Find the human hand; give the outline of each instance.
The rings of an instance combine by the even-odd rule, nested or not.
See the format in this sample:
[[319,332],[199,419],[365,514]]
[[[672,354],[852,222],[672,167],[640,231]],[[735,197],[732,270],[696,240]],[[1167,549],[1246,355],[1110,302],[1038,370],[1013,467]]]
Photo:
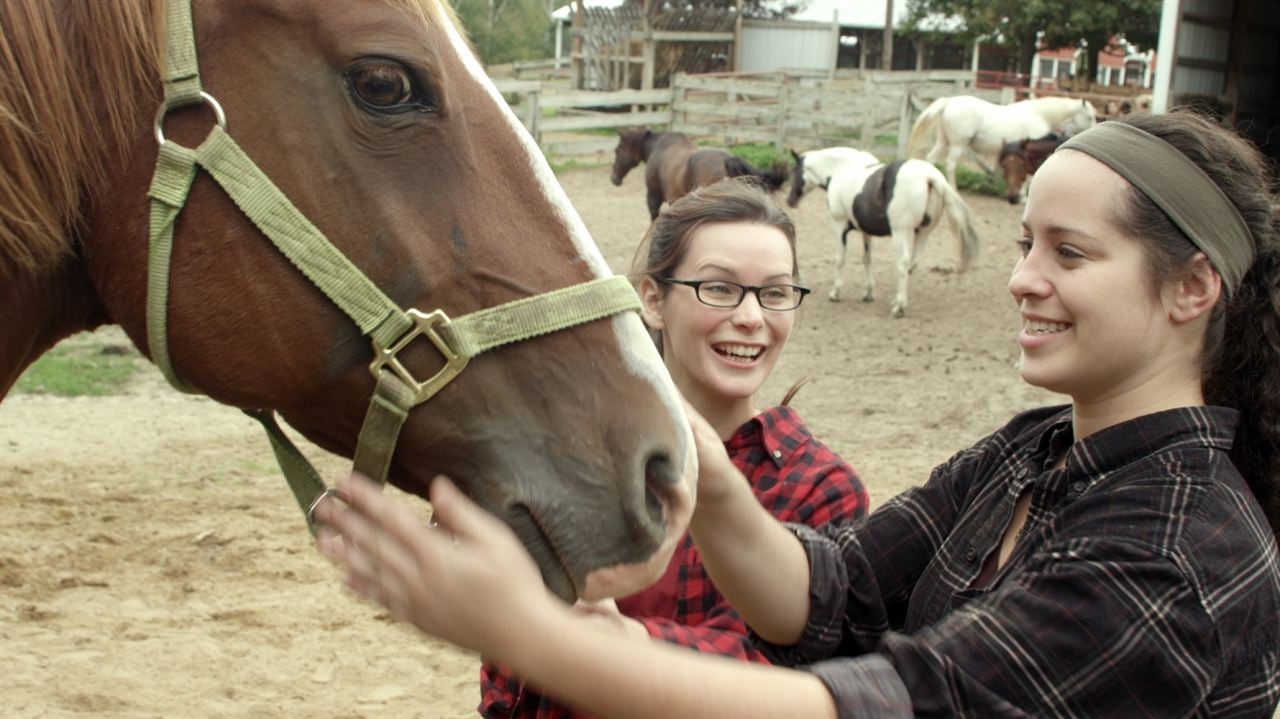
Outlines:
[[737,491],[750,491],[750,487],[742,473],[732,462],[719,435],[706,419],[686,400],[685,405],[696,449],[699,472],[697,488],[697,505],[693,519],[697,521],[699,513],[716,508]]
[[359,596],[382,605],[398,620],[407,621],[430,635],[501,658],[496,651],[515,628],[533,626],[540,602],[551,603],[535,564],[509,528],[466,498],[446,477],[436,477],[430,488],[434,527],[424,526],[414,514],[385,496],[373,482],[354,474],[338,488],[348,507],[326,499],[317,509],[316,517],[325,527],[316,543],[319,550],[345,572],[345,584]]

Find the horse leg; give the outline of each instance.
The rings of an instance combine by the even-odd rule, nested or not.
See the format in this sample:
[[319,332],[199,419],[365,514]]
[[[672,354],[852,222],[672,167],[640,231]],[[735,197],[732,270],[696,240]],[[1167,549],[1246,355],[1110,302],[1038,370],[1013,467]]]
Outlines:
[[911,267],[913,263],[913,240],[919,239],[912,228],[907,230],[895,230],[892,235],[897,253],[897,264],[898,281],[897,290],[891,311],[891,317],[900,318],[904,316],[907,306],[908,283]]
[[947,179],[954,188],[958,189],[956,178],[956,167],[958,162],[965,152],[965,146],[951,146],[948,151],[946,162],[946,171]]
[[651,190],[647,194],[647,202],[650,215],[651,221],[655,220],[659,214],[664,200],[661,192],[655,192]]
[[917,227],[914,234],[914,241],[912,245],[908,271],[909,273],[913,273],[917,267],[924,250],[929,235],[933,228],[933,224]]
[[875,298],[874,276],[871,267],[871,237],[865,233],[862,233],[863,243],[864,288],[863,302],[873,302]]
[[844,268],[847,251],[847,236],[853,225],[846,223],[842,225],[836,225],[836,231],[838,239],[835,274],[833,285],[828,295],[829,301],[839,301],[844,281]]

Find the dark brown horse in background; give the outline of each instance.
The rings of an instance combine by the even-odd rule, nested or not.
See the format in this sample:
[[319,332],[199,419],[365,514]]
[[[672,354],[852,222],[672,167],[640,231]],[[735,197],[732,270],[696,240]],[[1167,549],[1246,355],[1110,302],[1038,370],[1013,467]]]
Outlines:
[[1051,133],[1043,137],[1004,144],[997,159],[1006,183],[1006,198],[1010,204],[1016,204],[1022,195],[1024,185],[1046,160],[1069,136],[1062,133]]
[[[397,307],[461,315],[613,274],[539,152],[484,73],[443,0],[332,3],[322,0],[194,2],[194,42],[203,89],[225,109],[226,132],[305,217]],[[564,598],[634,592],[660,576],[692,510],[688,478],[692,448],[680,400],[637,314],[627,312],[477,355],[453,382],[407,416],[391,459],[389,481],[419,495],[437,473],[448,473],[475,500],[511,525],[536,560],[549,586]],[[148,189],[158,154],[153,127],[161,97],[163,0],[43,2],[0,1],[0,397],[24,369],[63,337],[104,324],[117,324],[147,353]],[[176,220],[167,296],[168,354],[180,379],[217,401],[243,408],[276,410],[296,429],[323,448],[351,458],[374,385],[370,340],[241,211],[221,185],[201,169]],[[168,138],[191,149],[212,132],[208,102],[155,120]],[[432,377],[443,364],[442,351],[420,336],[398,356],[413,377]]]
[[669,203],[697,188],[728,177],[749,176],[757,178],[766,190],[775,191],[788,180],[789,170],[786,161],[778,161],[768,170],[759,170],[744,160],[723,149],[698,147],[682,132],[654,132],[646,128],[620,130],[611,179],[615,186],[620,185],[629,171],[642,162],[646,164],[645,176],[648,207],[651,219],[656,218],[664,201]]

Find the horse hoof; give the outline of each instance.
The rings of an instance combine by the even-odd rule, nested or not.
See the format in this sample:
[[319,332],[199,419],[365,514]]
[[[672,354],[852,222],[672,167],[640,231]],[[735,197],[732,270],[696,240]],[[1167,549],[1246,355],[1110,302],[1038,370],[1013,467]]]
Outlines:
[[875,297],[873,293],[866,293],[862,298],[862,302],[866,303],[870,303],[875,301]]
[[840,302],[840,292],[836,291],[837,290],[833,290],[829,292],[828,297],[829,301],[836,302]]
[[891,317],[896,319],[899,318],[903,318],[905,314],[904,308],[900,306],[895,306],[891,312]]

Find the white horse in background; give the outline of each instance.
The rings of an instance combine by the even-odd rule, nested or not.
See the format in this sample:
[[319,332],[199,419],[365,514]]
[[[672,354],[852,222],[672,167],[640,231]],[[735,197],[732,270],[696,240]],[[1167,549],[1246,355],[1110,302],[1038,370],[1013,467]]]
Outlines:
[[1007,143],[1042,137],[1055,130],[1071,135],[1093,126],[1096,121],[1096,109],[1086,100],[1061,97],[1050,97],[1020,101],[1009,105],[994,104],[973,96],[961,95],[941,98],[934,101],[916,121],[907,144],[907,155],[913,158],[924,158],[935,164],[945,157],[947,178],[955,186],[955,166],[965,151],[971,152],[989,172],[1001,148]]
[[960,271],[965,270],[977,253],[979,243],[970,210],[959,194],[934,165],[920,160],[898,160],[886,165],[869,153],[846,147],[834,147],[800,154],[792,152],[795,162],[788,205],[795,208],[805,193],[816,186],[825,189],[833,229],[838,241],[835,279],[828,296],[833,301],[839,301],[843,284],[848,232],[855,230],[862,234],[865,277],[864,303],[874,301],[874,278],[871,271],[870,238],[874,236],[893,236],[897,253],[898,286],[891,312],[892,317],[902,317],[907,309],[908,279],[925,247],[926,239],[945,213],[960,241]]

